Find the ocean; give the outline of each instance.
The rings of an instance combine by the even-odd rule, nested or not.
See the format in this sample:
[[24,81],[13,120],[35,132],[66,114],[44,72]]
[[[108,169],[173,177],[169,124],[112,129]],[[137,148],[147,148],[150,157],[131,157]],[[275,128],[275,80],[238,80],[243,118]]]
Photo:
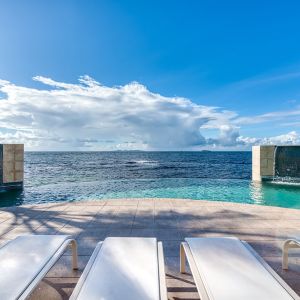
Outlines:
[[260,184],[251,182],[251,152],[164,152],[119,151],[115,152],[25,152],[25,172],[24,187],[22,191],[0,192],[0,206],[7,206],[65,201],[73,201],[92,200],[99,201],[103,199],[120,198],[141,198],[145,197],[164,198],[185,198],[197,200],[227,201],[234,202],[300,208],[300,187],[268,183]]

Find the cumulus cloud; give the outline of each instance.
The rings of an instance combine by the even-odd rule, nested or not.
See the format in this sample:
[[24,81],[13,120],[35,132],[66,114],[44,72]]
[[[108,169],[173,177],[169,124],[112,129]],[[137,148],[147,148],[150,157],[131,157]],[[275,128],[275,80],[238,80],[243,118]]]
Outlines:
[[[143,150],[156,149],[171,150],[182,149],[196,149],[200,147],[211,146],[224,147],[241,146],[259,142],[259,140],[240,136],[239,129],[241,123],[248,123],[234,112],[213,107],[196,104],[188,99],[179,97],[166,97],[150,91],[144,86],[135,82],[123,86],[109,87],[102,85],[88,76],[80,77],[78,83],[73,84],[60,82],[37,75],[33,79],[48,86],[44,89],[30,88],[16,85],[4,80],[0,80],[0,90],[4,95],[0,101],[0,142],[18,142],[25,143],[28,149],[45,149],[82,150],[87,149],[96,150],[139,149]],[[267,143],[273,138],[260,140]],[[214,136],[206,135],[213,130]],[[296,140],[300,137],[292,139],[293,133],[289,133],[291,139]]]
[[294,131],[289,132],[289,133],[281,135],[271,137],[257,138],[253,138],[240,136],[237,138],[237,142],[240,142],[247,145],[263,144],[268,145],[293,145],[300,144],[300,136]]
[[[25,140],[31,145],[43,144],[49,146],[64,145],[68,144],[72,147],[92,147],[100,149],[113,148],[124,149],[177,149],[206,144],[207,142],[201,131],[201,126],[209,126],[218,130],[225,124],[229,124],[235,113],[222,111],[212,107],[198,105],[184,98],[172,97],[165,97],[151,92],[144,86],[135,82],[124,86],[116,87],[107,87],[100,84],[88,76],[81,77],[78,84],[71,84],[55,81],[49,78],[38,76],[33,79],[51,87],[50,91],[18,86],[6,81],[0,81],[1,91],[8,96],[0,101],[0,127],[11,132],[6,134],[1,131],[0,138],[5,141]],[[107,144],[107,140],[114,141]]]

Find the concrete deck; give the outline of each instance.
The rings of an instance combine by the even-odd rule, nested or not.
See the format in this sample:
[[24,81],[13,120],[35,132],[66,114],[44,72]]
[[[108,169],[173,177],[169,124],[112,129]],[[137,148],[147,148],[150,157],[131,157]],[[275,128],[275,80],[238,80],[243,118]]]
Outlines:
[[173,199],[125,199],[119,200],[68,203],[0,208],[0,244],[19,235],[31,233],[38,234],[71,234],[77,239],[79,246],[79,271],[72,271],[70,267],[71,263],[71,253],[67,252],[48,273],[46,277],[33,294],[30,299],[68,299],[97,242],[108,236],[129,236],[156,237],[163,242],[164,248],[169,299],[199,299],[196,289],[191,276],[179,274],[179,244],[185,237],[208,236],[236,236],[247,241],[300,296],[300,252],[296,250],[290,261],[290,271],[281,271],[281,247],[284,240],[289,237],[300,234],[300,210],[286,209],[281,208],[219,202]]

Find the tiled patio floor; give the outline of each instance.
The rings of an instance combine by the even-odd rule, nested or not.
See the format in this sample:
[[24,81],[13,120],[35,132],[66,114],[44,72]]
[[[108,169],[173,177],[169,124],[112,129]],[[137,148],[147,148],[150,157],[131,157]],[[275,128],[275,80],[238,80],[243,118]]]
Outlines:
[[300,210],[230,203],[174,199],[126,199],[118,200],[82,202],[0,208],[0,244],[19,235],[30,233],[39,234],[71,234],[77,239],[79,246],[79,271],[72,271],[70,267],[71,257],[68,251],[49,272],[46,277],[32,295],[30,299],[68,299],[97,242],[108,236],[125,236],[156,237],[163,242],[167,276],[168,293],[169,299],[199,299],[191,275],[179,275],[179,244],[185,237],[208,236],[236,236],[247,241],[296,292],[300,295],[300,252],[295,250],[291,259],[289,271],[281,271],[281,247],[284,240],[291,236],[300,235]]

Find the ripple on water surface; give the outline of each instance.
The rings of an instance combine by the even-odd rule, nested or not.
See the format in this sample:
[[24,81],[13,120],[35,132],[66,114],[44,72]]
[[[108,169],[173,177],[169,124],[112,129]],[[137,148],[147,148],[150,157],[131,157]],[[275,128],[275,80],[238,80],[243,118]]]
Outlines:
[[42,152],[30,153],[26,152],[25,157],[25,183],[23,191],[16,192],[0,193],[0,206],[63,201],[89,199],[132,198],[154,197],[159,198],[188,198],[198,200],[226,201],[300,208],[300,186],[285,186],[268,183],[260,184],[251,183],[251,152],[80,152]]

